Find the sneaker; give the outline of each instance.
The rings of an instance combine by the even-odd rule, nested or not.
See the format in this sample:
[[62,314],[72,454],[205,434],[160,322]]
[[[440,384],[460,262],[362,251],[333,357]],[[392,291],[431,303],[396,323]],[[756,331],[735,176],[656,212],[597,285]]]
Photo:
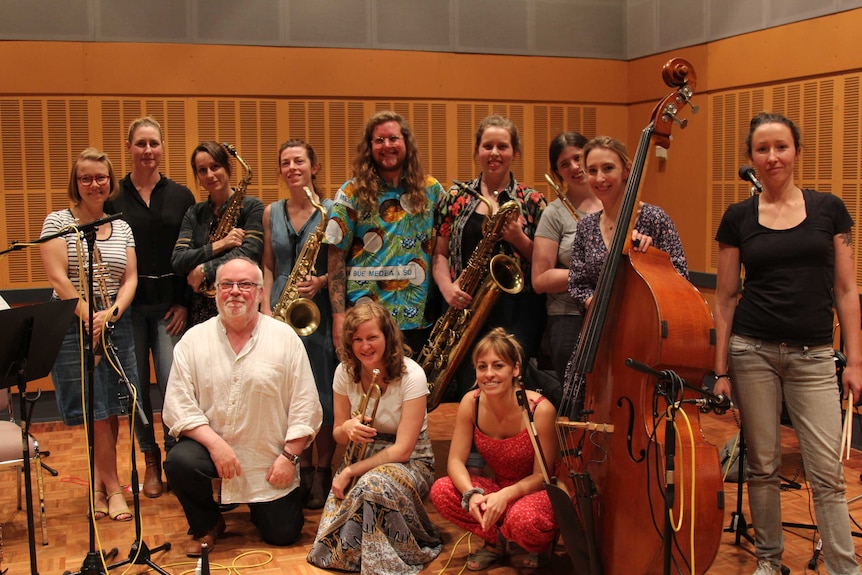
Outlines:
[[758,564],[757,568],[752,575],[781,575],[780,569],[775,567],[772,563],[766,560],[758,560]]

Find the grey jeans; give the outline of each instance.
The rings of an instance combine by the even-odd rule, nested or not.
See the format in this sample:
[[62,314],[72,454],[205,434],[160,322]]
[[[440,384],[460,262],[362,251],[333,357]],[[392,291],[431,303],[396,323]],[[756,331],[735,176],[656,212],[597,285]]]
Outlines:
[[747,448],[749,503],[755,535],[757,557],[779,566],[784,545],[781,521],[780,480],[781,445],[780,418],[782,396],[799,442],[807,479],[810,483],[818,526],[823,542],[824,559],[830,575],[860,574],[851,533],[845,489],[843,465],[840,461],[841,419],[840,398],[832,347],[828,345],[812,346],[796,346],[764,341],[734,334],[729,341],[729,372],[732,379],[734,398],[740,409]]

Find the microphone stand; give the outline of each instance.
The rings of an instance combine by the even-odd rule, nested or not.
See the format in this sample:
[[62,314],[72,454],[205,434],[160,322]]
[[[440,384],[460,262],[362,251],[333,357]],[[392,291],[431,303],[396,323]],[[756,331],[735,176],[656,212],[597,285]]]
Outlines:
[[[629,358],[624,361],[626,366],[657,378],[655,394],[665,398],[668,406],[665,429],[665,491],[664,522],[662,539],[663,557],[663,575],[670,575],[671,570],[673,543],[673,529],[670,515],[675,503],[675,462],[676,440],[674,430],[676,416],[682,403],[696,403],[702,411],[724,412],[730,405],[730,401],[722,395],[715,395],[708,391],[689,385],[673,370],[656,371],[644,364]],[[685,388],[701,394],[701,398],[688,400],[675,398],[682,397]]]
[[[87,288],[88,292],[88,320],[91,327],[95,313],[93,295],[93,269],[94,259],[93,254],[98,226],[122,217],[122,212],[81,225],[64,228],[58,232],[27,243],[12,242],[11,247],[0,252],[1,255],[55,239],[73,233],[79,233],[87,243],[88,253]],[[89,533],[89,550],[83,562],[80,574],[97,575],[105,573],[103,566],[103,559],[117,555],[116,547],[106,554],[95,552],[95,518],[89,513],[88,529]],[[87,413],[91,414],[94,410],[94,399],[93,395],[95,362],[92,344],[85,346],[86,388],[88,393],[87,404]],[[91,510],[94,497],[93,491],[95,478],[94,461],[94,426],[92,418],[86,417],[88,444],[89,499]],[[30,467],[25,464],[25,476]],[[35,571],[35,561],[30,567]]]
[[[131,546],[128,558],[108,566],[108,570],[129,564],[146,565],[161,575],[171,575],[151,560],[152,553],[171,550],[171,542],[166,542],[150,550],[142,538],[139,478],[136,463],[135,440],[134,434],[130,434],[131,480],[135,526],[135,540]],[[130,430],[134,427],[135,406],[141,422],[145,427],[151,425],[140,402],[135,400],[135,389],[129,380],[121,363],[114,342],[109,339],[105,349],[106,359],[110,353],[111,362],[118,372],[121,381],[125,384],[129,406],[128,415]]]

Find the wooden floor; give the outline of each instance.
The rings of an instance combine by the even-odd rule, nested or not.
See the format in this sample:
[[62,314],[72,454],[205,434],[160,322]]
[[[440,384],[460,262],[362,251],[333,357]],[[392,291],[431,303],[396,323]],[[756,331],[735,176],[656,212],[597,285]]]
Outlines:
[[[86,514],[86,447],[82,429],[66,427],[58,423],[39,423],[31,427],[43,448],[52,452],[47,462],[60,472],[57,478],[45,475],[49,544],[42,546],[37,522],[37,560],[39,573],[59,575],[65,571],[79,571],[90,547]],[[320,512],[306,511],[306,522],[300,542],[288,548],[275,548],[262,543],[248,520],[247,507],[242,506],[226,514],[228,534],[218,542],[211,556],[212,566],[233,566],[244,575],[286,573],[327,573],[309,565],[305,557],[315,534]],[[193,569],[194,564],[183,555],[188,539],[184,515],[175,497],[168,493],[157,499],[141,498],[143,542],[152,549],[169,541],[174,546],[170,551],[154,553],[152,559],[156,564],[170,573],[177,574]],[[0,520],[2,539],[0,546],[0,568],[13,575],[30,573],[26,512],[16,510],[16,486],[14,472],[0,472]],[[751,544],[744,540],[735,546],[735,533],[726,532],[722,536],[719,552],[708,573],[724,575],[751,575],[756,565]],[[786,550],[783,562],[795,573],[804,572],[817,540],[816,531],[788,527],[785,531]],[[96,549],[118,548],[119,560],[128,557],[135,535],[134,523],[119,523],[104,519],[96,523],[100,542]],[[783,521],[807,524],[814,523],[811,497],[802,477],[798,477],[803,489],[786,491],[782,493]],[[488,570],[495,575],[505,575],[523,572],[563,574],[572,572],[571,563],[563,547],[559,545],[549,569],[527,570],[519,567],[522,556],[513,556],[511,563]],[[429,502],[427,506],[432,518],[441,528],[444,538],[444,551],[422,574],[438,574],[444,568],[462,531],[441,518]],[[701,416],[701,423],[707,438],[720,446],[736,432],[736,424],[731,414]],[[436,445],[445,444],[450,436],[455,404],[444,404],[430,415],[430,434]],[[795,478],[801,457],[792,430],[785,428],[783,477]],[[855,450],[846,471],[849,498],[862,494],[860,479],[862,456]],[[121,477],[129,477],[128,428],[124,421],[121,430]],[[464,565],[467,550],[466,539],[454,551],[447,573],[457,574]],[[736,510],[736,484],[726,484],[726,528],[730,525],[731,512]],[[112,573],[143,572],[149,569],[141,564],[114,569]],[[851,503],[850,514],[862,521],[862,501]],[[438,475],[445,473],[445,459],[438,453]],[[138,465],[143,477],[143,457],[138,454]],[[826,573],[822,560],[818,563],[817,572]],[[746,500],[743,510],[745,517],[749,516]],[[857,549],[862,550],[862,540],[858,540]],[[637,536],[637,526],[633,526],[633,537]]]

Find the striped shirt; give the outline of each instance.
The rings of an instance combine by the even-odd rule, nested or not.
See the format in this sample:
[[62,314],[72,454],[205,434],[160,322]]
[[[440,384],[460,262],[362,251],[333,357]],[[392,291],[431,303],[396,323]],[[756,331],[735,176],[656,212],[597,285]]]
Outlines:
[[[127,258],[127,248],[135,248],[134,237],[130,227],[125,221],[119,219],[106,224],[111,226],[111,234],[109,238],[95,241],[103,263],[107,264],[109,272],[105,279],[108,295],[115,297],[120,287],[121,280],[126,268]],[[74,233],[70,233],[62,237],[66,241],[68,264],[68,277],[76,288],[80,291],[80,278],[83,274],[86,281],[87,267],[89,259],[86,241],[81,238],[80,244],[83,263],[83,271],[79,270],[77,249],[78,235]],[[48,214],[44,222],[40,237],[44,237],[58,232],[62,229],[77,223],[70,209],[65,209]],[[58,297],[58,293],[54,292],[52,297]]]

